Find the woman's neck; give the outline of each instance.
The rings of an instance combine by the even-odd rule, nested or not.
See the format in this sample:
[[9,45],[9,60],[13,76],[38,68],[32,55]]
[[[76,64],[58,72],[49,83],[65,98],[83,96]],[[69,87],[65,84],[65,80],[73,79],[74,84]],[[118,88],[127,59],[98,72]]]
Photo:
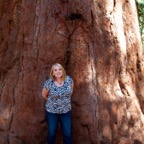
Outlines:
[[65,83],[64,82],[62,79],[63,78],[55,78],[55,83],[57,86],[61,86]]
[[62,82],[62,78],[60,77],[54,79],[57,80],[55,81]]

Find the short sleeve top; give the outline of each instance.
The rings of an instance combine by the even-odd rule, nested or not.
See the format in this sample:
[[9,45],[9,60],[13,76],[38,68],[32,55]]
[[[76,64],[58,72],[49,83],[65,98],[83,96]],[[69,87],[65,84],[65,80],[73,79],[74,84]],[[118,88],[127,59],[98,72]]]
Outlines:
[[46,106],[46,110],[51,113],[57,113],[59,114],[66,113],[71,110],[71,95],[73,91],[72,86],[73,81],[71,77],[70,76],[66,76],[66,78],[63,85],[59,87],[55,84],[51,78],[50,78],[45,82],[44,87],[49,91],[45,106]]

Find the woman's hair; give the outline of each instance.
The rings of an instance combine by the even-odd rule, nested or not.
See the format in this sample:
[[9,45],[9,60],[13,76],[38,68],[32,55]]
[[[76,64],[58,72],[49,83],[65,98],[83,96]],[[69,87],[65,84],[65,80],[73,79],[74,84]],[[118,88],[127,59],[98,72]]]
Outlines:
[[62,77],[63,82],[66,78],[66,74],[65,70],[61,64],[57,63],[55,63],[54,65],[53,63],[50,73],[50,79],[51,77],[54,82],[55,78],[53,75],[53,70],[55,66],[57,66],[61,68],[62,70],[62,74],[63,72]]

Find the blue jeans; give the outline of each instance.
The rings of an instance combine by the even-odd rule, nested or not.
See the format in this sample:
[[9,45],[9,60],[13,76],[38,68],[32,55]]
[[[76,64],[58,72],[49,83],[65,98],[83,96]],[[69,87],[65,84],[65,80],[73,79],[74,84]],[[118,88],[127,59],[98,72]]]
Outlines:
[[48,144],[55,144],[57,129],[59,121],[60,123],[60,124],[63,136],[63,143],[66,144],[72,144],[71,128],[71,111],[68,112],[63,114],[56,114],[50,113],[46,111],[46,116],[48,127]]

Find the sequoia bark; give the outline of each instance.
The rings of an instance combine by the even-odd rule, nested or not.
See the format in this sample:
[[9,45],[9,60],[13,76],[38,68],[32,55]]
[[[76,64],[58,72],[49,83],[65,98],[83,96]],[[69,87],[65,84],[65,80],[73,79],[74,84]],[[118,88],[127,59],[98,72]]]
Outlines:
[[[45,119],[45,114],[44,101],[41,96],[41,91],[44,83],[48,76],[52,64],[57,62],[62,64],[65,68],[68,74],[74,79],[75,85],[72,101],[73,140],[75,144],[131,144],[144,143],[144,75],[144,64],[142,48],[135,0],[96,0],[53,0],[49,1],[45,0],[37,0],[33,1],[21,0],[14,0],[8,1],[1,0],[0,3],[0,95],[0,144],[44,144],[47,136],[47,127]],[[61,137],[59,128],[58,133],[58,139],[57,143],[60,143]]]

